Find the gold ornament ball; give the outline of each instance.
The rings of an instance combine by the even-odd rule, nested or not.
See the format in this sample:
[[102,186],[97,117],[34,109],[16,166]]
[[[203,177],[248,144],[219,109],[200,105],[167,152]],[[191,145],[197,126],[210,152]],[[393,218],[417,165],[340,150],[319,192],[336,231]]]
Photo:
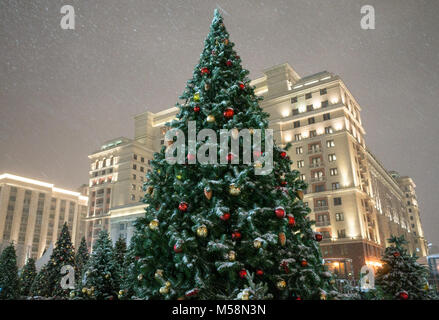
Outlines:
[[236,255],[235,251],[231,251],[228,253],[228,257],[229,261],[235,261],[236,257]]
[[160,294],[164,294],[163,295],[168,293],[169,292],[169,288],[165,286],[163,288],[162,286],[159,290]]
[[241,298],[241,300],[249,300],[249,292],[248,290],[244,290],[242,293]]
[[162,269],[158,269],[157,271],[156,269],[155,275],[154,275],[156,279],[161,278],[163,275],[163,271]]
[[121,290],[118,292],[119,296],[123,296],[124,294],[124,290]]
[[171,288],[171,284],[170,281],[166,281],[165,286],[169,288],[170,286]]
[[208,232],[207,227],[204,225],[203,225],[197,228],[197,235],[200,237],[206,237]]
[[322,293],[320,296],[320,299],[323,300],[327,300],[327,298],[326,294]]
[[194,101],[198,102],[200,100],[200,96],[199,92],[198,92],[194,94],[193,99]]
[[253,244],[255,248],[260,248],[262,246],[262,242],[261,241],[256,239],[257,240],[254,240]]
[[152,230],[156,230],[157,229],[159,225],[159,221],[157,219],[153,219],[149,224],[149,228]]
[[229,188],[229,193],[234,196],[238,196],[241,192],[240,188],[237,187],[233,184],[231,184]]
[[110,274],[106,274],[105,277],[107,279],[111,278],[110,277]]
[[140,282],[143,278],[143,275],[141,274],[139,274],[137,278]]
[[277,288],[281,290],[285,289],[286,287],[286,282],[283,280],[281,280],[277,282]]
[[71,298],[75,297],[75,292],[73,291],[70,292],[70,296]]
[[177,175],[176,178],[179,180],[181,180],[182,176],[181,175]]
[[82,293],[86,294],[85,293],[87,292],[87,288],[82,288]]
[[215,122],[215,117],[212,115],[208,115],[206,120],[210,123]]
[[331,281],[330,279],[330,284],[335,284],[335,280],[333,278]]

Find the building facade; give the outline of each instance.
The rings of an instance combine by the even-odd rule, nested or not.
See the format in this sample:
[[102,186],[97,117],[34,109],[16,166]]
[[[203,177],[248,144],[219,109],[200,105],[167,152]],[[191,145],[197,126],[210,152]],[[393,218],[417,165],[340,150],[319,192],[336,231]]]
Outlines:
[[12,242],[16,245],[17,257],[17,262],[20,267],[24,264],[27,258],[38,259],[49,246],[56,243],[59,234],[64,223],[68,225],[73,243],[77,248],[85,229],[83,223],[86,215],[88,203],[88,197],[78,192],[57,188],[52,184],[6,173],[0,175],[0,250]]
[[[371,153],[367,148],[365,140],[365,130],[362,123],[360,106],[339,76],[325,71],[302,78],[287,63],[264,70],[264,76],[252,81],[256,94],[265,97],[260,106],[270,114],[270,128],[274,130],[274,137],[277,144],[281,146],[292,145],[288,153],[293,162],[293,169],[298,169],[301,173],[301,179],[308,183],[308,188],[305,192],[304,202],[312,209],[310,218],[316,221],[315,229],[325,237],[321,243],[322,254],[334,269],[344,264],[349,276],[356,276],[363,265],[380,267],[380,258],[390,235],[405,235],[409,242],[409,250],[420,255],[426,255],[426,244],[422,229],[413,181],[407,177],[397,177],[388,172]],[[159,151],[164,142],[165,123],[175,118],[178,108],[171,108],[158,113],[145,112],[135,117],[135,134],[134,141],[144,146],[149,151]],[[123,210],[118,213],[118,225],[123,221],[124,215],[129,220],[130,213],[123,214]],[[152,153],[148,153],[146,157],[152,158]]]

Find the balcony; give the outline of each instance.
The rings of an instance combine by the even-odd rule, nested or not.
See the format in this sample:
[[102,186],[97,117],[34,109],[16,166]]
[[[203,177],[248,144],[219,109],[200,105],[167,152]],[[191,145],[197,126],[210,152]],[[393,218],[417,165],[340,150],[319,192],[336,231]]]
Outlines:
[[314,206],[314,211],[317,212],[322,211],[326,211],[330,208],[327,206],[316,206],[315,208]]
[[326,177],[322,176],[320,177],[315,177],[311,178],[311,181],[312,183],[317,182],[321,182],[326,181]]
[[324,162],[319,162],[315,163],[310,163],[309,167],[312,168],[317,168],[322,167],[324,166]]
[[321,153],[322,151],[322,149],[320,148],[316,148],[318,149],[312,149],[308,150],[308,154],[312,154]]
[[315,225],[317,226],[315,227],[320,227],[329,226],[331,224],[330,221],[326,221],[327,220],[323,221],[317,221]]

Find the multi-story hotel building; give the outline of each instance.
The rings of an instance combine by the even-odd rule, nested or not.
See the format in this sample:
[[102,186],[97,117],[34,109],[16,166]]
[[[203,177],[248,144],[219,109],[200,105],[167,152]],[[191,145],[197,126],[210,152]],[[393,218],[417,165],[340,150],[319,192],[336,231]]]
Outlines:
[[[260,106],[270,114],[270,126],[274,131],[276,143],[284,147],[288,143],[293,144],[288,153],[293,162],[293,168],[301,171],[301,178],[309,184],[304,200],[312,211],[310,218],[316,221],[315,230],[323,234],[324,239],[321,243],[322,252],[326,260],[332,262],[329,266],[339,273],[357,275],[362,265],[379,266],[381,255],[390,235],[405,235],[409,242],[409,250],[421,256],[426,256],[426,246],[416,200],[413,181],[407,177],[402,177],[389,173],[368,150],[365,141],[365,133],[360,114],[361,108],[339,76],[325,71],[301,78],[287,63],[264,70],[264,76],[252,81],[256,94],[265,97]],[[135,117],[135,135],[134,140],[151,152],[145,155],[148,159],[152,158],[152,151],[158,151],[163,143],[166,122],[175,118],[177,108],[171,108],[158,113],[145,112]],[[132,215],[120,209],[111,231],[125,230],[124,217]]]
[[133,205],[139,205],[144,193],[143,190],[143,184],[153,152],[146,144],[130,139],[124,137],[120,137],[106,142],[100,149],[89,156],[90,161],[89,182],[89,206],[86,221],[86,237],[89,247],[92,249],[94,242],[97,238],[99,231],[104,230],[110,231],[110,222],[111,210],[117,210],[121,207],[123,208]]
[[77,247],[85,230],[83,219],[87,213],[88,197],[78,192],[57,188],[52,184],[6,173],[0,175],[0,250],[13,242],[17,252],[17,262],[20,267],[25,263],[26,259],[31,257],[37,259],[42,255],[45,249],[49,247],[51,243],[55,244],[58,236],[64,223],[67,222],[72,239],[72,243]]

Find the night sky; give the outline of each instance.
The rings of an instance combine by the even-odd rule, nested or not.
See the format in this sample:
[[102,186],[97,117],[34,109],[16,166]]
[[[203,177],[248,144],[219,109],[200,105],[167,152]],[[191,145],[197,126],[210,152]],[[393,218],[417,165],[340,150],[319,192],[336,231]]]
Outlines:
[[[439,221],[438,208],[439,118],[437,110],[439,99],[439,1],[363,0],[252,1],[248,0],[218,1],[87,0],[77,1],[42,0],[36,1],[0,0],[0,171],[44,180],[66,188],[75,188],[88,181],[88,155],[99,148],[104,141],[120,136],[133,137],[134,125],[133,116],[146,110],[157,111],[173,106],[182,92],[200,55],[215,8],[220,8],[227,28],[245,67],[250,70],[250,78],[258,78],[266,68],[287,62],[302,76],[326,70],[340,75],[363,108],[362,115],[368,147],[381,161],[388,170],[393,169],[415,180],[423,225],[428,241],[439,244]],[[76,15],[76,30],[63,30],[60,26],[62,4],[74,5]],[[361,30],[361,5],[374,5],[376,17],[376,30]]]

